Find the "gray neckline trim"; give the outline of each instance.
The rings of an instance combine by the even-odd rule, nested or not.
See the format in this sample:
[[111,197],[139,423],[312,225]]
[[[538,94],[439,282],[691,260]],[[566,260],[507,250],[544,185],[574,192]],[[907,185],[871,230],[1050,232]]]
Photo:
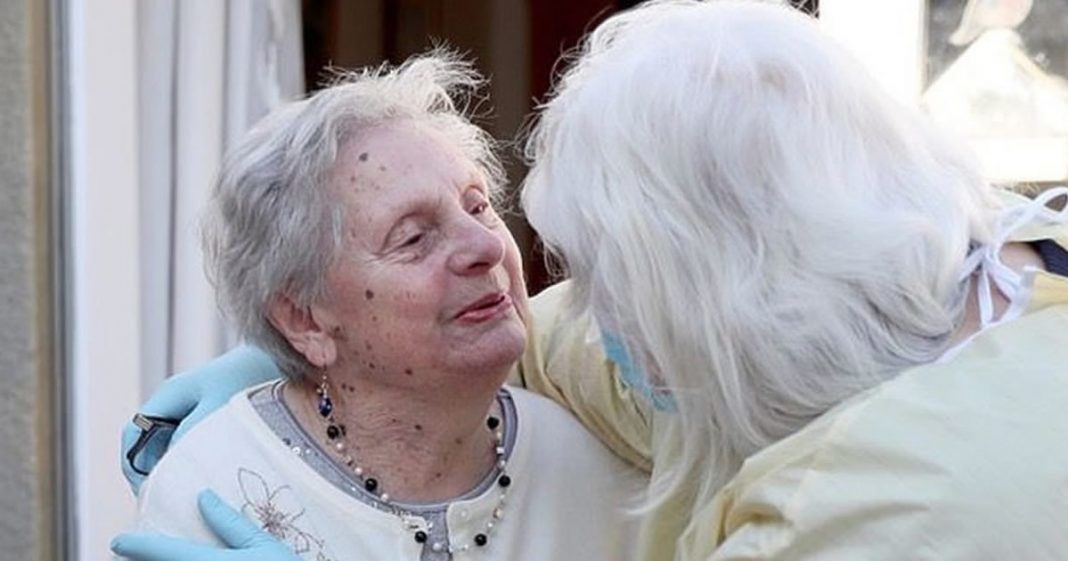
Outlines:
[[[395,509],[421,516],[445,512],[452,503],[469,500],[480,496],[490,490],[503,471],[500,467],[494,466],[473,489],[449,501],[430,503],[408,503],[391,501],[388,505],[381,502],[377,496],[364,489],[359,479],[329,453],[321,448],[318,443],[297,421],[292,412],[282,399],[281,393],[285,380],[280,381],[252,392],[248,398],[254,409],[269,428],[310,468],[337,488],[363,503],[383,511],[393,513]],[[512,396],[505,388],[501,388],[496,396],[502,415],[504,459],[510,461],[516,441],[518,418]]]

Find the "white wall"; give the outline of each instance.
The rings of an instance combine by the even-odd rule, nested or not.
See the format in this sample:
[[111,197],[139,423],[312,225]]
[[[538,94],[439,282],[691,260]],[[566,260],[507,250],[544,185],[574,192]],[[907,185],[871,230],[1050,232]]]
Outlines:
[[137,0],[69,0],[67,7],[70,98],[70,126],[72,250],[72,363],[74,496],[76,501],[77,561],[110,559],[108,544],[112,536],[129,527],[134,511],[134,501],[119,469],[119,431],[140,402],[140,304],[137,139]]
[[901,101],[913,105],[917,104],[923,87],[925,55],[925,28],[926,0],[820,0],[820,23],[823,28],[842,43],[862,62],[889,93]]

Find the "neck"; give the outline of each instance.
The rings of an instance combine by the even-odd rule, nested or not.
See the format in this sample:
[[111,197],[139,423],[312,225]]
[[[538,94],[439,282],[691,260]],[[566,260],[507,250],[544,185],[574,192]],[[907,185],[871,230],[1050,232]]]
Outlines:
[[[340,458],[349,454],[364,471],[364,477],[374,477],[380,485],[380,492],[388,493],[392,500],[407,502],[430,502],[451,499],[473,489],[496,464],[494,432],[487,427],[486,420],[489,415],[500,416],[495,403],[496,387],[482,392],[468,391],[446,396],[417,394],[410,388],[378,385],[353,376],[337,373],[329,375],[328,391],[333,405],[333,417],[336,423],[344,426],[345,436],[335,441],[328,441],[326,434],[327,421],[318,413],[317,381],[307,380],[286,385],[284,399],[306,431],[316,439],[318,444]],[[338,452],[333,444],[343,441],[345,450]]]

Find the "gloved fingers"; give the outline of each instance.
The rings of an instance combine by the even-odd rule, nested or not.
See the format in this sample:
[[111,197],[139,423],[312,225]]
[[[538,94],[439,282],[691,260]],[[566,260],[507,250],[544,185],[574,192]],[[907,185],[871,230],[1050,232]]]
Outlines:
[[223,405],[236,393],[248,387],[280,377],[281,373],[274,361],[261,349],[248,345],[241,345],[231,350],[204,366],[175,375],[165,380],[152,397],[141,406],[140,412],[145,415],[179,420],[181,424],[175,429],[157,430],[134,459],[137,469],[130,465],[127,457],[144,432],[131,421],[123,427],[120,461],[123,473],[136,496],[145,478],[141,472],[150,472],[171,444],[178,441],[196,424]]
[[216,535],[220,539],[230,547],[240,549],[244,549],[271,542],[277,542],[257,525],[227,504],[211,489],[202,491],[198,495],[198,506],[203,519]]
[[111,549],[116,555],[135,561],[221,561],[223,550],[184,539],[167,536],[161,534],[132,532],[121,534],[112,540]]

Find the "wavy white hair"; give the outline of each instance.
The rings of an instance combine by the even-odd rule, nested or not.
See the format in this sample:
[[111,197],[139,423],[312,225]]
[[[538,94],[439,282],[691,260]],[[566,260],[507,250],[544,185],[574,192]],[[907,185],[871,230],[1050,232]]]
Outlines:
[[305,375],[311,366],[268,321],[267,306],[272,295],[286,293],[300,307],[329,298],[324,278],[340,247],[345,219],[343,205],[336,205],[327,181],[341,144],[363,130],[393,120],[413,120],[430,126],[444,134],[481,168],[494,195],[503,183],[503,173],[492,138],[468,119],[469,111],[477,105],[477,92],[483,82],[470,63],[441,48],[411,59],[396,69],[386,66],[339,74],[332,85],[306,99],[288,104],[264,118],[249,132],[228,156],[221,171],[204,223],[204,241],[208,273],[216,287],[218,301],[246,338],[265,348],[288,376]]
[[796,431],[837,404],[911,366],[935,360],[962,319],[966,288],[957,277],[971,241],[989,238],[991,194],[970,158],[917,114],[892,102],[842,49],[818,30],[815,20],[783,5],[731,0],[707,2],[656,1],[610,18],[590,35],[541,112],[526,149],[533,164],[521,198],[527,217],[551,251],[560,255],[576,285],[576,305],[619,334],[645,371],[676,396],[683,445],[681,458],[658,442],[652,505],[691,486],[690,479],[704,481],[694,498],[707,502],[750,455]]

